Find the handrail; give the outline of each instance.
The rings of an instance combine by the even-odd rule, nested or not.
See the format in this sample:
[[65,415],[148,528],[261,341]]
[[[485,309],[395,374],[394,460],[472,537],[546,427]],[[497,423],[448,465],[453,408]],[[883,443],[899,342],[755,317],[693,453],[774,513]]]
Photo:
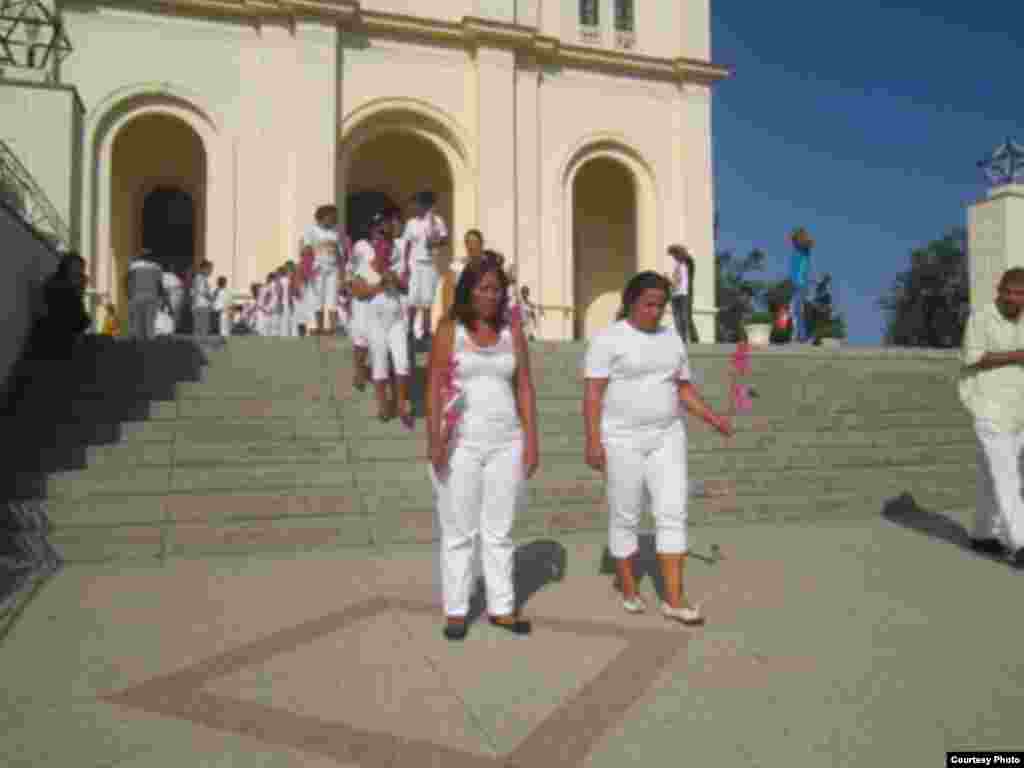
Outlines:
[[38,233],[56,240],[59,245],[66,249],[70,247],[71,240],[69,228],[45,193],[8,145],[0,138],[0,194],[13,192],[15,199],[3,201]]

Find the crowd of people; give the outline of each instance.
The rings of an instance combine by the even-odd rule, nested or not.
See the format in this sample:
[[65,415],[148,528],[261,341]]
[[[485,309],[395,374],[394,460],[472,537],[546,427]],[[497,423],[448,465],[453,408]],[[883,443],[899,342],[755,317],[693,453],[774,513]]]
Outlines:
[[[525,287],[518,290],[501,254],[486,248],[483,233],[474,229],[464,235],[466,258],[448,270],[437,255],[449,236],[428,192],[416,196],[416,214],[406,222],[398,209],[383,210],[370,219],[367,236],[354,243],[338,237],[336,208],[323,206],[303,238],[298,265],[287,265],[253,288],[254,308],[237,324],[268,335],[332,334],[342,327],[352,338],[357,390],[373,382],[380,419],[414,426],[409,396],[412,345],[431,336],[425,403],[426,450],[441,534],[440,557],[445,637],[456,642],[467,636],[470,599],[480,561],[490,623],[517,634],[529,634],[532,624],[516,611],[511,530],[525,498],[525,486],[540,465],[540,445],[529,341],[534,310]],[[615,562],[622,609],[633,614],[648,610],[635,580],[639,517],[648,502],[656,523],[656,549],[663,585],[660,612],[667,619],[690,625],[705,621],[699,606],[688,601],[683,581],[687,552],[687,441],[684,411],[695,415],[726,437],[734,432],[729,418],[708,407],[693,384],[687,348],[696,337],[688,288],[693,282],[693,260],[682,245],[668,248],[677,266],[670,278],[652,271],[635,275],[625,284],[617,320],[590,340],[581,363],[585,464],[603,474],[609,511],[609,551]],[[979,494],[970,546],[981,552],[1007,557],[1016,567],[1024,567],[1024,504],[1021,469],[1024,432],[1024,267],[1003,273],[995,302],[972,311],[964,337],[959,395],[973,419],[978,443]],[[189,305],[196,334],[208,333],[224,320],[224,279],[211,288],[212,265],[205,261],[189,285],[168,285],[160,268],[141,254],[129,271],[129,324],[132,335],[146,335],[156,313]],[[31,346],[64,353],[89,322],[81,307],[84,263],[76,254],[67,254],[46,289],[49,312],[36,324]],[[674,327],[661,324],[667,307],[673,309]]]

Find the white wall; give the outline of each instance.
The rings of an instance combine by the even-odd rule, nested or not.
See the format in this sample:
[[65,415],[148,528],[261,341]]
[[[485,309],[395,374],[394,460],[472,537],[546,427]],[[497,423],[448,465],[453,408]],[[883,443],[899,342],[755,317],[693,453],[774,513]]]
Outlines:
[[[8,145],[49,199],[67,226],[73,227],[77,220],[72,179],[78,161],[76,156],[80,146],[79,107],[73,90],[32,83],[24,85],[0,80],[0,139]],[[73,238],[70,247],[76,246]]]

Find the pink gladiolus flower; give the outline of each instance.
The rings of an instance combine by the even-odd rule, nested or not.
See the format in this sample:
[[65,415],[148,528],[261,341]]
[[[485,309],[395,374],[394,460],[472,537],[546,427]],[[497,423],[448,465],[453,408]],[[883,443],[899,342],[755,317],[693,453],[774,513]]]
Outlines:
[[732,364],[733,368],[738,375],[743,375],[751,373],[750,358],[750,344],[747,342],[740,342],[737,346],[732,358]]
[[519,332],[522,327],[522,310],[521,305],[516,304],[508,308],[510,325],[513,330]]
[[749,389],[745,384],[733,383],[731,394],[733,407],[736,412],[745,412],[752,409],[753,403],[749,393]]

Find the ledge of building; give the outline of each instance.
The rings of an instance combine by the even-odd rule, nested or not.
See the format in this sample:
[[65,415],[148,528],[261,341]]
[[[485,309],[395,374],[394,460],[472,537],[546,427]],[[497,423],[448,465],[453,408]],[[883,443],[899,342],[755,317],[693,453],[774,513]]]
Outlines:
[[[491,46],[513,50],[547,63],[611,71],[622,74],[705,85],[710,85],[731,75],[730,69],[708,61],[683,57],[662,58],[564,43],[558,39],[541,35],[535,27],[466,16],[458,23],[421,17],[362,9],[358,0],[158,0],[144,6],[165,13],[239,19],[257,23],[285,23],[292,27],[300,20],[315,19],[337,24],[344,29],[372,34],[428,39],[449,44],[457,43],[468,47]],[[112,6],[141,6],[140,0],[105,0]]]

